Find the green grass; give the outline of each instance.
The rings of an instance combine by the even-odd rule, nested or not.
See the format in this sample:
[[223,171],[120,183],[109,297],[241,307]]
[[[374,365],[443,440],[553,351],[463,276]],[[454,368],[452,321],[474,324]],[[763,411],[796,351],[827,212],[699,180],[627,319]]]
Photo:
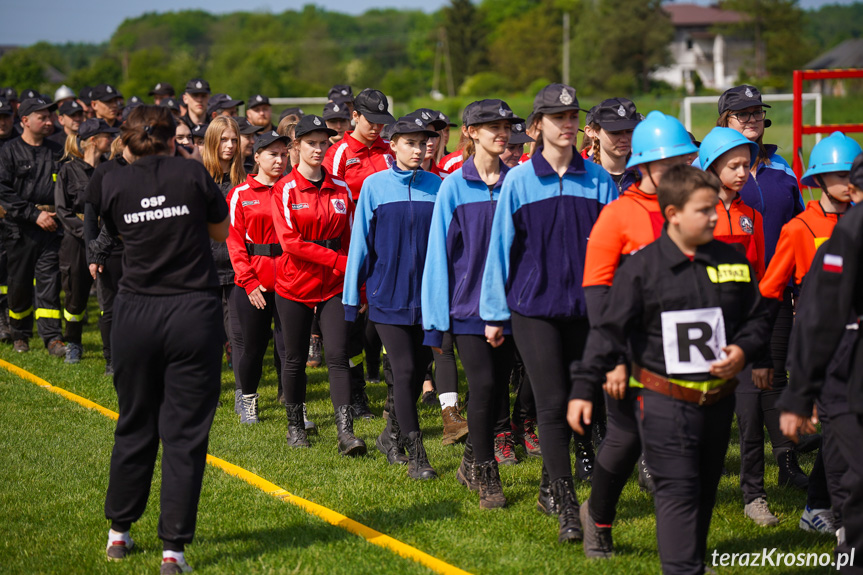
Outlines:
[[[224,367],[222,395],[210,439],[210,453],[252,471],[294,493],[335,510],[458,567],[476,573],[573,573],[587,568],[592,573],[659,573],[652,502],[631,480],[624,493],[614,534],[618,556],[607,562],[586,562],[580,548],[556,543],[557,522],[534,509],[541,461],[522,457],[522,464],[500,469],[509,507],[498,511],[480,511],[476,494],[469,493],[454,480],[462,447],[442,447],[439,408],[419,407],[429,458],[442,478],[422,483],[406,479],[404,467],[390,467],[372,445],[384,421],[357,421],[356,430],[372,449],[367,457],[351,460],[338,456],[325,369],[309,370],[309,414],[321,430],[309,450],[290,450],[285,444],[285,413],[276,401],[274,370],[267,364],[262,387],[262,424],[241,427],[233,411],[233,375]],[[114,423],[96,412],[81,407],[6,372],[0,371],[0,554],[0,573],[154,573],[162,550],[157,535],[159,467],[147,511],[132,530],[139,549],[122,565],[104,561],[107,526],[103,510]],[[195,543],[187,548],[187,556],[198,573],[423,573],[429,570],[312,516],[210,466],[205,474]],[[796,527],[806,495],[776,486],[777,467],[768,460],[766,483],[771,507],[783,521],[778,528],[762,529],[744,520],[737,475],[722,478],[708,546],[709,552],[752,552],[777,546],[781,552],[831,552],[833,538],[803,532]],[[70,367],[45,352],[34,338],[30,354],[15,355],[7,344],[0,347],[0,357],[60,386],[116,411],[117,403],[111,380],[104,376],[98,332],[92,324],[85,329],[85,361]],[[385,399],[384,384],[369,385],[373,411],[380,413]],[[740,465],[735,433],[727,462],[733,474]],[[576,486],[580,501],[589,495],[589,484]],[[721,573],[746,573],[748,568],[722,568]],[[804,467],[811,468],[812,456],[805,456]],[[765,572],[788,572],[785,567]],[[794,569],[802,573],[824,570]],[[90,318],[98,317],[91,305]]]

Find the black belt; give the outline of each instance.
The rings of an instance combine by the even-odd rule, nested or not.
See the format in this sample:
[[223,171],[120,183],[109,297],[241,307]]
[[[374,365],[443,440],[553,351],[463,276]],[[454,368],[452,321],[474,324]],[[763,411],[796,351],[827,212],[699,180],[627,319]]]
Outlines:
[[260,244],[246,243],[246,246],[248,254],[254,256],[260,256],[277,257],[282,255],[283,251],[281,245],[277,243],[271,244]]
[[337,252],[341,247],[341,241],[339,237],[334,239],[324,240],[304,240],[309,243],[313,243],[332,250]]

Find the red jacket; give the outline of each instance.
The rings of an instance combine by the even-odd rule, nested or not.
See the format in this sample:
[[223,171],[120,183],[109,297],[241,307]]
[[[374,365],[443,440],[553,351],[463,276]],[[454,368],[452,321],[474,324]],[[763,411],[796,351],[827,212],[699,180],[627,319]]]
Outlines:
[[457,150],[446,155],[441,159],[438,165],[439,175],[449,175],[463,166],[463,150]]
[[[354,206],[349,188],[343,181],[333,178],[324,170],[324,178],[320,190],[295,169],[274,186],[272,196],[272,211],[276,234],[285,254],[278,263],[275,291],[284,298],[313,306],[342,292],[354,211]],[[310,241],[314,240],[332,240],[339,239],[341,244],[337,251]]]
[[351,136],[354,131],[347,131],[342,139],[327,150],[322,166],[334,179],[344,181],[352,193],[352,197],[354,201],[358,200],[363,183],[368,176],[380,171],[388,169],[395,160],[386,141],[379,137],[368,147]]
[[282,257],[256,256],[249,255],[246,244],[278,244],[278,239],[273,223],[273,216],[271,198],[273,188],[265,185],[254,179],[254,175],[248,175],[245,183],[233,188],[227,196],[231,224],[227,244],[231,262],[235,273],[235,283],[249,294],[260,285],[270,293],[275,289],[275,279],[278,262]]

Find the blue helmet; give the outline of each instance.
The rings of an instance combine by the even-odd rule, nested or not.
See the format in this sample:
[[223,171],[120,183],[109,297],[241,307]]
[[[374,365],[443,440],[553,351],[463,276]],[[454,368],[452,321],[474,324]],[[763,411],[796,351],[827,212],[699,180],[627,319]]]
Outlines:
[[757,160],[759,149],[758,144],[749,140],[739,132],[731,128],[723,127],[716,127],[711,130],[703,140],[699,149],[699,159],[702,170],[706,170],[724,153],[734,148],[742,146],[749,146],[750,150],[750,168],[754,165]]
[[649,113],[646,118],[635,127],[632,137],[632,153],[626,167],[630,168],[634,166],[668,158],[680,156],[698,152],[698,148],[693,143],[687,131],[681,122],[675,118],[654,110]]
[[845,172],[850,171],[852,164],[857,156],[863,152],[859,143],[840,132],[835,132],[828,137],[821,140],[813,149],[810,155],[808,167],[801,180],[802,185],[813,187],[819,186],[814,177],[815,175],[833,172]]

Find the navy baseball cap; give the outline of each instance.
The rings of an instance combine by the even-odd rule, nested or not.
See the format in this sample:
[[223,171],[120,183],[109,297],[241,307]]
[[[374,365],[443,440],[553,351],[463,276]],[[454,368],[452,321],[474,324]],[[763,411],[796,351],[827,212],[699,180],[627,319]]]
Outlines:
[[385,95],[380,91],[372,89],[365,89],[354,99],[354,108],[356,112],[365,117],[371,122],[377,124],[388,124],[393,123],[397,120],[389,113],[388,106],[388,101]]
[[334,85],[330,90],[328,94],[328,98],[332,101],[338,101],[353,100],[353,96],[352,89],[350,85]]
[[324,120],[328,121],[330,120],[339,119],[350,120],[350,112],[344,102],[330,101],[324,107],[322,116]]
[[245,102],[241,100],[234,100],[227,94],[214,94],[210,99],[208,103],[207,112],[208,115],[215,111],[237,107]]
[[337,135],[337,131],[327,127],[325,121],[322,117],[310,114],[301,118],[295,128],[294,137],[296,139],[306,134],[317,131],[321,131],[326,133],[330,137]]
[[421,119],[430,129],[437,131],[442,130],[448,127],[448,123],[440,117],[440,112],[426,108],[420,108],[406,115],[408,117]]
[[253,150],[256,154],[261,149],[267,147],[277,141],[283,141],[286,145],[291,143],[291,138],[287,136],[284,136],[273,130],[269,130],[269,131],[262,133],[255,142]]
[[160,102],[160,106],[167,107],[174,111],[179,112],[180,110],[180,106],[177,100],[173,96],[168,98],[164,99]]
[[109,84],[101,84],[92,89],[90,96],[91,100],[106,102],[123,97],[121,93],[113,86]]
[[4,88],[0,88],[0,96],[7,100],[7,102],[18,101],[18,94],[16,90],[12,87],[6,87]]
[[255,134],[267,128],[264,126],[259,126],[251,124],[248,119],[244,117],[236,118],[239,128],[241,135],[250,135]]
[[305,115],[303,110],[298,107],[291,107],[283,110],[280,114],[280,121],[289,115],[295,115],[301,118]]
[[157,95],[164,96],[175,96],[175,92],[174,87],[169,83],[165,82],[161,82],[156,84],[154,88],[147,93],[151,96]]
[[111,127],[105,120],[96,118],[90,118],[82,122],[78,130],[78,137],[85,140],[95,135],[102,133],[114,134],[119,133],[119,129],[115,127]]
[[592,113],[592,121],[598,123],[603,130],[613,132],[633,129],[641,120],[635,105],[631,100],[624,98],[611,98],[603,101],[597,106],[591,109]]
[[536,141],[526,134],[526,124],[523,120],[519,122],[513,122],[511,130],[511,135],[509,140],[509,144],[520,144],[522,145]]
[[57,108],[56,104],[45,100],[40,97],[38,98],[30,98],[23,100],[19,106],[18,111],[19,117],[25,117],[35,112],[44,110],[53,111]]
[[204,138],[206,132],[209,126],[209,122],[204,124],[197,124],[192,127],[191,132],[192,137]]
[[256,94],[248,98],[248,108],[250,109],[262,105],[270,105],[270,101],[268,97],[261,94]]
[[205,80],[200,78],[193,78],[186,83],[185,92],[191,94],[204,93],[208,94],[211,93],[210,87],[209,83]]
[[852,164],[849,174],[849,182],[860,189],[863,189],[863,152],[857,156]]
[[465,110],[464,117],[464,125],[469,126],[493,122],[502,121],[518,122],[524,120],[515,115],[507,103],[498,99],[485,99],[470,103]]
[[410,134],[419,133],[431,137],[439,137],[438,133],[428,128],[426,124],[419,118],[415,118],[407,116],[403,116],[394,122],[390,133],[392,137],[399,134]]
[[726,111],[736,111],[756,106],[760,106],[766,108],[772,107],[762,102],[762,96],[759,90],[752,85],[744,85],[733,87],[722,94],[718,102],[718,111],[720,115]]
[[573,87],[558,83],[548,85],[539,91],[534,100],[533,113],[553,114],[568,111],[581,111],[576,95],[576,91]]
[[83,108],[77,101],[73,100],[66,100],[58,107],[58,113],[61,115],[70,116],[77,113],[83,113]]
[[14,113],[11,106],[6,98],[0,96],[0,115],[13,115]]

